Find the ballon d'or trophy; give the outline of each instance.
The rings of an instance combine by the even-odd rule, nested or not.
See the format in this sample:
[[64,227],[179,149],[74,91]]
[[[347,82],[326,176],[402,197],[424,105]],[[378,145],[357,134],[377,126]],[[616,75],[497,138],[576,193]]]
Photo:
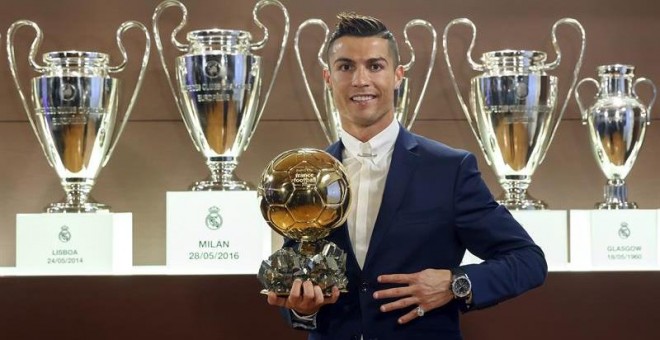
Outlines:
[[[20,20],[11,25],[7,34],[7,53],[12,76],[32,128],[50,165],[56,170],[66,194],[64,202],[54,203],[45,208],[48,213],[68,213],[109,211],[109,207],[94,201],[90,196],[90,192],[102,167],[106,165],[128,120],[141,87],[149,56],[150,46],[149,33],[144,25],[133,20],[121,24],[116,33],[116,38],[123,60],[118,66],[110,66],[109,54],[73,50],[44,53],[42,66],[35,59],[44,34],[36,23],[26,20]],[[108,75],[123,71],[127,63],[127,54],[121,39],[123,33],[132,28],[138,28],[145,34],[146,44],[140,72],[131,98],[126,108],[120,125],[116,126],[118,115],[119,95],[121,88],[119,80]],[[29,50],[28,63],[40,76],[31,79],[31,106],[26,97],[19,81],[14,44],[14,34],[23,26],[30,26],[37,32]]]
[[[512,210],[535,210],[544,209],[548,206],[542,201],[533,199],[527,193],[534,172],[545,156],[561,120],[575,85],[581,64],[585,47],[585,31],[577,20],[566,18],[557,21],[552,28],[552,42],[557,56],[554,62],[546,63],[547,53],[530,50],[502,50],[483,53],[480,64],[471,59],[476,36],[476,27],[469,19],[461,18],[452,21],[446,26],[443,37],[443,43],[445,58],[456,94],[470,126],[485,156],[486,161],[493,169],[504,191],[504,195],[498,199],[499,203]],[[581,47],[566,98],[558,114],[555,113],[558,95],[558,77],[546,74],[559,66],[561,55],[556,36],[557,27],[566,23],[578,30],[581,40]],[[468,61],[474,71],[483,72],[471,79],[469,107],[464,100],[456,80],[450,61],[447,38],[450,27],[461,24],[472,28],[472,40],[467,52]]]
[[[308,19],[299,26],[294,39],[294,48],[307,93],[312,103],[313,109],[328,141],[332,143],[340,139],[341,124],[338,110],[336,109],[331,90],[328,86],[324,85],[325,118],[321,112],[315,96],[309,83],[307,74],[303,63],[299,45],[301,32],[308,26],[320,26],[325,31],[325,37],[317,55],[320,70],[330,70],[325,58],[327,45],[330,39],[330,32],[328,26],[320,19]],[[432,34],[432,46],[429,63],[423,85],[413,111],[410,113],[410,86],[408,77],[404,77],[394,94],[395,117],[407,129],[411,128],[417,116],[431,76],[437,52],[437,35],[435,29],[429,22],[419,19],[413,19],[404,26],[404,40],[410,51],[411,55],[410,61],[402,67],[406,73],[413,68],[416,59],[413,47],[409,39],[408,32],[410,28],[418,26],[426,28]]]
[[[589,127],[590,140],[593,154],[600,168],[607,178],[607,183],[604,190],[604,201],[596,204],[597,209],[636,209],[638,204],[628,201],[625,179],[632,168],[643,142],[647,126],[651,121],[650,114],[656,95],[656,88],[652,81],[646,78],[639,78],[633,81],[635,67],[631,65],[616,64],[598,66],[597,70],[600,81],[590,78],[585,78],[578,83],[575,93],[575,97],[581,113],[583,123]],[[579,92],[580,86],[586,82],[591,82],[597,87],[598,91],[594,104],[587,108],[581,102]],[[636,92],[637,84],[646,83],[652,88],[653,96],[646,107],[640,100]]]
[[[239,157],[247,147],[263,112],[281,64],[289,32],[289,19],[287,9],[277,0],[262,0],[256,3],[253,12],[253,18],[256,25],[263,30],[263,40],[252,42],[252,36],[248,31],[213,28],[191,31],[186,35],[187,43],[180,43],[176,37],[179,32],[187,23],[187,9],[180,1],[168,0],[161,3],[155,10],[153,17],[153,33],[160,59],[177,106],[190,136],[197,150],[203,154],[211,173],[208,179],[194,183],[190,189],[196,191],[230,191],[251,190],[252,186],[236,177],[234,173]],[[268,29],[262,24],[257,15],[260,9],[270,5],[275,5],[283,11],[285,21],[283,36],[278,58],[273,70],[269,88],[261,101],[262,57],[252,53],[265,47],[269,34]],[[176,49],[186,54],[176,57],[175,66],[176,83],[172,78],[166,62],[160,35],[158,21],[164,9],[175,6],[182,10],[182,21],[172,32],[170,38]]]
[[340,291],[346,291],[348,280],[345,274],[346,268],[346,253],[335,244],[324,239],[334,229],[341,226],[346,219],[350,203],[350,189],[346,173],[341,162],[326,152],[315,149],[303,148],[284,152],[271,161],[263,173],[258,189],[261,213],[271,228],[291,241],[295,241],[294,247],[285,247],[272,254],[268,260],[262,262],[258,276],[265,289],[261,292],[272,291],[279,295],[287,296],[295,279],[310,280],[321,288],[324,294],[331,294],[332,287],[336,286]]

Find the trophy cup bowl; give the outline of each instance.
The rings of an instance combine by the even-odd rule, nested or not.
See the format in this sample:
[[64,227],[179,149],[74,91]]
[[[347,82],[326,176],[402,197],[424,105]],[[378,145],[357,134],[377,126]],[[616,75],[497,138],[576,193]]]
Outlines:
[[334,229],[341,226],[345,222],[350,204],[350,190],[346,173],[341,163],[328,153],[315,149],[303,148],[284,152],[271,161],[264,171],[258,189],[258,193],[262,215],[268,224],[273,230],[296,243],[295,247],[285,247],[272,254],[267,261],[263,261],[258,274],[258,278],[265,288],[263,292],[272,291],[281,296],[287,296],[295,279],[310,280],[321,288],[324,294],[329,295],[335,286],[345,293],[348,281],[345,274],[346,268],[346,254],[335,244],[324,239]]
[[[330,31],[324,20],[312,18],[305,21],[298,27],[294,39],[294,48],[297,60],[308,96],[312,104],[313,109],[324,133],[329,143],[333,143],[340,138],[341,125],[340,116],[333,99],[332,91],[325,83],[323,90],[323,99],[325,114],[321,112],[315,95],[311,88],[300,51],[300,33],[309,26],[319,26],[324,30],[325,34],[323,42],[317,53],[317,60],[321,70],[329,70],[329,66],[325,60],[327,51],[327,45],[330,39]],[[410,61],[403,66],[405,72],[409,71],[415,63],[415,52],[408,36],[408,30],[413,27],[419,26],[427,29],[432,34],[432,48],[423,86],[419,93],[414,109],[410,110],[411,95],[410,82],[408,76],[403,78],[398,88],[394,90],[394,98],[395,118],[409,130],[415,121],[425,95],[428,83],[431,77],[437,51],[437,35],[435,29],[429,22],[419,19],[413,19],[407,23],[404,29],[404,40],[410,51],[411,55]]]
[[[568,18],[561,19],[554,24],[552,30],[552,40],[557,57],[552,63],[546,63],[547,53],[530,50],[502,50],[483,53],[480,63],[475,62],[471,55],[476,37],[476,27],[469,19],[461,18],[452,21],[446,26],[443,37],[443,43],[445,58],[456,94],[471,129],[488,163],[494,171],[500,184],[504,190],[504,194],[496,200],[510,210],[540,210],[548,207],[545,202],[532,198],[527,192],[533,173],[542,162],[553,139],[576,83],[585,47],[584,29],[576,20]],[[559,66],[561,55],[556,36],[556,28],[564,23],[572,26],[581,34],[581,50],[573,74],[573,79],[561,109],[556,113],[558,94],[558,77],[546,74]],[[467,25],[472,29],[472,40],[467,52],[468,61],[472,69],[483,73],[472,78],[469,99],[469,105],[464,101],[451,65],[448,49],[448,32],[451,27],[458,24]]]
[[[599,167],[608,180],[604,190],[604,201],[596,203],[595,207],[599,209],[637,209],[637,203],[628,201],[625,179],[634,164],[643,143],[647,125],[651,123],[650,114],[656,95],[656,88],[651,80],[644,78],[638,78],[633,81],[635,67],[631,65],[619,64],[597,66],[597,71],[600,81],[590,78],[585,78],[578,83],[575,93],[575,97],[581,112],[583,122],[589,129],[591,149]],[[593,106],[585,108],[580,99],[579,90],[581,85],[586,82],[590,82],[596,85],[598,91]],[[648,105],[643,104],[636,93],[636,86],[641,83],[647,83],[653,91],[653,95]]]
[[[68,213],[110,211],[108,206],[94,201],[90,196],[90,192],[102,167],[106,165],[127,122],[140,89],[149,56],[150,40],[147,29],[140,23],[132,21],[126,22],[120,26],[117,32],[117,42],[124,60],[119,66],[109,66],[109,56],[105,53],[78,51],[63,51],[44,53],[43,58],[44,65],[39,65],[34,59],[42,38],[42,32],[35,22],[21,20],[14,23],[9,29],[7,39],[7,49],[11,72],[31,125],[35,134],[50,165],[56,170],[66,195],[64,201],[49,205],[45,210],[50,213]],[[124,31],[137,26],[145,34],[146,44],[141,70],[131,99],[121,120],[121,125],[117,125],[118,120],[120,81],[108,74],[122,71],[127,63],[127,57],[121,38]],[[24,96],[17,74],[13,40],[15,31],[24,26],[31,26],[37,34],[29,52],[29,64],[42,75],[31,79],[32,99],[31,106]]]
[[[166,0],[157,7],[153,16],[153,25],[154,37],[164,71],[179,111],[190,136],[196,148],[205,158],[211,174],[206,180],[196,182],[189,188],[194,191],[234,191],[253,190],[253,185],[239,179],[234,173],[239,157],[246,150],[265,107],[281,64],[289,30],[289,19],[287,9],[277,0],[262,0],[256,3],[253,12],[253,18],[256,25],[263,29],[264,39],[253,43],[251,34],[247,31],[212,28],[192,31],[186,35],[187,43],[180,43],[175,37],[187,22],[187,9],[180,1]],[[261,7],[275,5],[281,9],[285,19],[284,32],[278,58],[273,70],[271,80],[265,95],[261,100],[262,68],[262,58],[252,52],[264,47],[269,36],[268,29],[259,21],[257,14]],[[174,72],[177,80],[172,79],[166,61],[160,36],[158,21],[163,11],[169,7],[178,7],[182,12],[182,20],[171,34],[171,41],[178,50],[186,53],[175,58]]]

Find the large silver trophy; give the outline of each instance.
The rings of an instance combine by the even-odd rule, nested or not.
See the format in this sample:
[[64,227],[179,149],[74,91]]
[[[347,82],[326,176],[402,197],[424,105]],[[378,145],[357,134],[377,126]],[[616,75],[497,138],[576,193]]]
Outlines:
[[[252,42],[252,36],[248,31],[221,29],[215,28],[191,31],[186,35],[187,43],[180,43],[175,36],[187,24],[187,9],[181,2],[168,0],[161,3],[155,10],[153,17],[153,29],[155,41],[162,65],[176,103],[183,120],[197,150],[203,154],[211,173],[209,179],[192,184],[191,190],[199,191],[220,190],[251,190],[253,186],[237,178],[234,173],[239,157],[247,147],[265,107],[281,64],[288,37],[289,27],[289,19],[287,10],[280,2],[273,0],[262,0],[257,2],[253,10],[253,18],[256,25],[263,30],[264,37],[260,41]],[[282,10],[285,20],[283,36],[278,58],[273,71],[269,87],[264,97],[260,100],[262,73],[262,58],[252,52],[264,48],[269,36],[268,29],[259,20],[257,14],[260,9],[273,4]],[[182,10],[182,20],[171,34],[171,43],[180,51],[186,53],[176,58],[175,65],[176,83],[172,80],[165,58],[161,41],[158,21],[164,9],[175,6]]]
[[[338,140],[341,127],[340,117],[333,100],[331,90],[328,86],[324,85],[325,116],[321,113],[315,96],[310,86],[299,48],[300,34],[306,27],[315,25],[322,27],[325,33],[325,37],[317,55],[318,63],[322,70],[329,70],[325,57],[326,46],[330,38],[330,30],[322,19],[308,19],[299,26],[294,39],[294,47],[299,67],[303,78],[307,93],[312,103],[313,109],[328,141],[332,143]],[[404,26],[404,40],[410,51],[411,55],[410,61],[402,67],[406,73],[415,65],[415,53],[408,36],[408,30],[413,27],[420,26],[426,28],[432,35],[432,48],[429,63],[423,85],[413,111],[410,113],[410,87],[408,77],[404,77],[400,85],[395,91],[394,95],[395,117],[407,130],[411,128],[417,116],[429,82],[434,64],[437,50],[437,35],[435,29],[429,22],[419,19],[413,19]]]
[[[26,20],[20,20],[11,25],[7,33],[7,53],[12,76],[32,128],[51,166],[56,170],[66,194],[64,202],[54,203],[46,208],[46,212],[92,212],[109,210],[108,206],[95,202],[90,196],[90,192],[102,167],[106,165],[129,118],[141,87],[150,52],[150,37],[145,25],[135,21],[127,21],[120,26],[116,33],[116,40],[123,59],[118,66],[111,66],[108,54],[96,52],[72,51],[51,52],[43,54],[44,65],[40,65],[35,59],[44,34],[36,23]],[[108,75],[122,71],[127,63],[127,55],[121,39],[123,33],[133,27],[144,31],[146,42],[141,68],[132,96],[117,129],[120,85],[120,81]],[[14,45],[14,36],[17,30],[25,26],[30,26],[37,32],[29,50],[28,63],[34,70],[42,75],[31,79],[31,106],[23,92],[18,76]]]
[[[566,18],[557,21],[552,28],[552,41],[557,57],[555,61],[546,64],[547,53],[530,50],[503,50],[484,53],[481,58],[481,64],[474,61],[471,56],[476,37],[476,27],[469,19],[461,18],[452,21],[446,26],[443,37],[443,44],[445,57],[456,94],[470,126],[482,150],[489,165],[493,168],[505,193],[497,201],[509,209],[520,210],[533,210],[544,209],[548,206],[542,201],[531,198],[527,193],[533,173],[544,158],[561,120],[572,92],[576,83],[585,47],[585,31],[577,20]],[[570,25],[579,31],[581,42],[580,52],[566,98],[558,114],[556,112],[558,93],[558,77],[545,73],[558,67],[561,59],[561,53],[556,37],[556,28],[564,24]],[[472,30],[472,40],[467,52],[467,59],[473,70],[483,73],[471,79],[470,108],[466,105],[456,80],[450,61],[448,49],[448,31],[455,25],[468,25]]]
[[[581,113],[583,124],[588,126],[593,154],[600,168],[608,179],[604,192],[604,202],[597,203],[596,207],[600,209],[637,209],[637,203],[627,201],[627,190],[624,179],[632,168],[643,142],[647,125],[651,123],[650,112],[656,97],[656,88],[651,80],[644,78],[639,78],[633,81],[635,67],[631,65],[613,64],[599,66],[597,70],[600,81],[590,78],[585,78],[578,83],[575,93],[575,97]],[[586,82],[592,82],[599,90],[594,104],[587,108],[581,102],[579,92],[580,86]],[[636,86],[641,83],[646,83],[651,86],[653,96],[646,107],[640,100],[636,92]]]

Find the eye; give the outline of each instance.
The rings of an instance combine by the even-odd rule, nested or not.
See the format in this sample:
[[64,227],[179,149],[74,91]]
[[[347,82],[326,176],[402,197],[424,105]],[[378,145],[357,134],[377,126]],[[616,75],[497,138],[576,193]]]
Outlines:
[[337,70],[342,71],[350,71],[352,68],[351,64],[345,63],[347,64],[340,64],[337,66]]
[[383,65],[380,63],[373,63],[375,64],[371,64],[369,67],[370,70],[376,72],[374,71],[379,71],[384,69],[384,65]]

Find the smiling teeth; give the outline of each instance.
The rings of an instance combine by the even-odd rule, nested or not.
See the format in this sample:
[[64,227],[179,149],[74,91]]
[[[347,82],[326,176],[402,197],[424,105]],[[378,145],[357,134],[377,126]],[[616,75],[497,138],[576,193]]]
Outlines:
[[374,96],[368,95],[364,95],[362,96],[356,96],[352,97],[352,100],[355,101],[366,101],[374,98]]

